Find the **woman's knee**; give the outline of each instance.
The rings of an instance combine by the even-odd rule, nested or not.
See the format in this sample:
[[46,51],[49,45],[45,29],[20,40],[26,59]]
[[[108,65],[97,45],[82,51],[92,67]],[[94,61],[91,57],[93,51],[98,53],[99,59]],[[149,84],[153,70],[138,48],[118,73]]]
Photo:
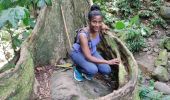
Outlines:
[[98,69],[96,65],[95,64],[92,64],[88,65],[87,69],[86,67],[87,74],[94,75],[98,72]]
[[99,72],[103,74],[110,74],[111,72],[111,67],[107,64],[103,64],[99,66]]

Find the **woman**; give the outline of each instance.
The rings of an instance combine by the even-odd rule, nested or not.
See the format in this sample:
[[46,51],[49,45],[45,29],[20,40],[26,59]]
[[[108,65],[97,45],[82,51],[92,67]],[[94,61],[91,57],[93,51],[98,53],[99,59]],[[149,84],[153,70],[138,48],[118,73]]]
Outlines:
[[77,65],[75,69],[74,67],[74,78],[78,81],[83,81],[86,77],[86,79],[91,80],[94,75],[98,72],[100,72],[101,74],[108,75],[110,72],[111,74],[111,69],[109,65],[117,65],[119,64],[119,60],[117,59],[106,60],[98,53],[96,49],[96,45],[100,42],[100,38],[99,33],[101,32],[103,21],[103,17],[101,12],[99,6],[95,5],[92,5],[91,9],[88,14],[89,26],[86,27],[81,29],[77,32],[76,42],[73,45],[73,49],[70,55],[71,58],[76,65]]

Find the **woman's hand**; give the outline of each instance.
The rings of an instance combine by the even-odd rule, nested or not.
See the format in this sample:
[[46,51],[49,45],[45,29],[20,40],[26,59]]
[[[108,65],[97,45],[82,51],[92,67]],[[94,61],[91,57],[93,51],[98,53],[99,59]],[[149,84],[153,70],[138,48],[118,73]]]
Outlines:
[[108,64],[111,65],[119,65],[120,61],[116,58],[117,59],[112,59],[107,61]]

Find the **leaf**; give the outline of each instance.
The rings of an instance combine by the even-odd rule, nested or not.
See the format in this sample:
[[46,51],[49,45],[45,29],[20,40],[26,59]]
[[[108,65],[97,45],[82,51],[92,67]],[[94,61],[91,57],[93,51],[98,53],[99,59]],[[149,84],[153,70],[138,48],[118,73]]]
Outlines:
[[146,31],[142,28],[141,30],[141,34],[142,36],[146,36],[147,35]]
[[0,36],[1,34],[1,40],[4,41],[10,41],[11,37],[10,37],[9,33],[3,32],[1,32]]
[[24,40],[30,35],[30,32],[26,32],[26,31],[22,33],[22,36]]
[[54,66],[61,67],[68,68],[72,67],[72,64],[71,63],[67,63],[65,64],[60,65],[56,65]]
[[30,25],[30,16],[29,18],[30,14],[29,12],[26,8],[24,11],[25,11],[25,15],[23,21],[23,22],[26,26]]
[[139,15],[134,16],[133,18],[131,18],[130,22],[130,26],[134,24],[138,24],[139,22]]
[[45,0],[39,0],[37,4],[38,7],[41,8],[45,6],[46,5]]
[[125,27],[125,23],[121,21],[119,21],[115,23],[115,28],[119,30],[126,28]]
[[45,1],[48,6],[52,6],[52,1],[50,0],[45,0]]
[[17,28],[18,26],[18,22],[23,19],[27,16],[28,16],[25,11],[26,11],[26,8],[17,6],[18,7],[12,8],[10,8],[6,10],[4,10],[1,12],[0,13],[0,28],[2,28],[7,22],[11,25],[12,25],[13,28]]
[[18,46],[19,48],[22,43],[22,41],[17,38],[19,37],[15,36],[13,38],[13,47],[15,50]]

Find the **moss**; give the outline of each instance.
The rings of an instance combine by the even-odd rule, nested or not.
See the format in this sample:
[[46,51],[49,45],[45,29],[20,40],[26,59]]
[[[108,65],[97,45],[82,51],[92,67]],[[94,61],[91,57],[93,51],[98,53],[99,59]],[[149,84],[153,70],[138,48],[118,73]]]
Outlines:
[[166,49],[163,49],[165,50],[161,50],[159,53],[159,56],[157,58],[155,62],[155,66],[162,66],[166,67],[167,66],[168,58],[167,54],[168,56],[168,54]]
[[3,98],[7,98],[10,94],[15,92],[17,85],[15,84],[19,84],[18,83],[16,75],[14,75],[8,79],[1,79],[1,80],[0,84],[1,82],[0,87],[0,95],[1,93],[0,98],[2,99]]
[[18,71],[17,71],[13,74],[11,73],[7,75],[4,77],[0,78],[0,99],[7,99],[11,100],[9,99],[16,100],[24,100],[29,98],[31,93],[33,89],[34,77],[34,67],[33,60],[30,54],[29,53],[28,51],[26,57],[22,63],[20,63]]
[[[34,79],[34,75],[33,60],[31,58],[30,56],[26,63],[21,65],[22,70],[21,72],[21,76],[19,80],[21,81],[19,82],[16,90],[17,91],[16,96],[15,94],[12,98],[12,100],[23,100],[28,99],[32,90],[33,83]],[[28,67],[25,67],[26,66]]]

